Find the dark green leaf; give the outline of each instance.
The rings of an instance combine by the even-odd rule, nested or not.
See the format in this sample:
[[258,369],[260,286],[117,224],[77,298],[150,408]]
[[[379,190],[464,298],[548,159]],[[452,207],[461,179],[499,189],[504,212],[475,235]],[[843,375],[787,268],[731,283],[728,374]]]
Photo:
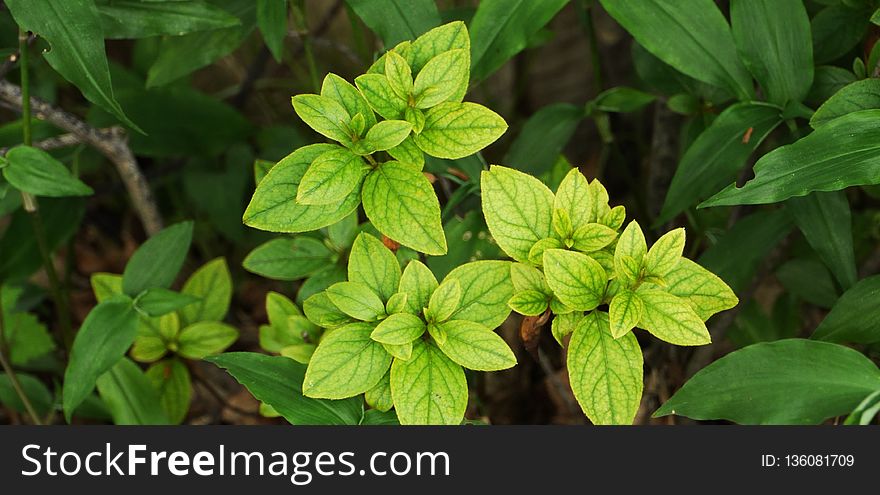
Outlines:
[[528,119],[517,137],[512,144],[503,162],[509,166],[528,173],[537,174],[545,172],[555,163],[563,149],[570,140],[578,126],[585,117],[584,107],[563,103],[558,103],[546,106],[537,111]]
[[200,301],[200,298],[187,294],[180,293],[167,289],[159,287],[153,287],[145,291],[138,296],[135,301],[135,308],[150,316],[161,316],[172,312],[194,303]]
[[812,339],[834,342],[867,343],[880,342],[880,307],[877,303],[880,298],[880,276],[872,276],[860,281],[844,293],[812,335]]
[[281,62],[283,53],[284,40],[287,33],[287,0],[257,0],[257,11],[256,16],[258,26],[266,44],[277,62]]
[[422,34],[441,23],[441,19],[434,0],[346,0],[348,4],[367,26],[377,33],[384,43],[386,48],[390,48],[405,40],[413,40]]
[[605,91],[596,97],[592,103],[596,109],[604,112],[625,113],[637,111],[655,100],[653,95],[631,88],[620,86]]
[[853,245],[852,224],[850,207],[845,194],[839,190],[835,192],[815,192],[803,197],[789,199],[787,203],[794,219],[807,241],[820,256],[845,290],[851,287],[857,280],[855,257]]
[[[0,279],[8,280],[29,276],[41,266],[42,260],[33,228],[33,220],[28,213],[21,209],[12,215],[12,219],[0,241],[0,275]],[[43,199],[39,201],[42,220],[46,231],[48,248],[53,251],[74,233],[79,225],[85,210],[82,199]]]
[[862,110],[880,108],[880,79],[872,78],[854,82],[842,88],[831,96],[815,113],[810,121],[810,125],[815,129],[838,117]]
[[868,17],[865,12],[842,5],[831,5],[822,10],[812,19],[811,24],[814,57],[816,64],[824,64],[840,58],[856,46],[863,38],[869,25]]
[[158,392],[149,379],[136,364],[127,358],[123,358],[112,368],[97,379],[97,387],[100,395],[109,410],[116,425],[155,425],[168,424],[169,420],[162,407]]
[[158,393],[161,406],[171,424],[179,424],[184,420],[189,409],[192,392],[191,380],[189,371],[185,364],[177,359],[167,359],[151,365],[146,372],[146,376]]
[[[33,376],[28,374],[17,372],[15,375],[31,404],[34,408],[38,415],[46,415],[51,409],[53,405],[53,398],[51,393],[48,389],[40,380]],[[8,375],[4,373],[0,373],[0,403],[20,413],[27,413],[26,407],[12,385],[12,383]]]
[[240,20],[221,9],[200,1],[168,0],[164,1],[114,0],[98,0],[96,4],[100,14],[104,37],[108,39],[124,39],[145,38],[155,36],[179,36],[190,32],[210,30],[239,25]]
[[186,257],[192,238],[193,222],[182,222],[166,228],[149,239],[135,251],[126,266],[123,276],[123,291],[133,297],[147,289],[156,287],[165,288],[169,287],[176,277]]
[[333,261],[332,254],[325,244],[311,237],[298,237],[294,238],[280,238],[271,240],[254,249],[241,264],[245,269],[258,275],[276,280],[298,280],[309,276],[321,270]]
[[777,279],[787,291],[809,303],[824,308],[831,308],[838,298],[838,293],[830,272],[819,260],[799,258],[788,261],[777,269],[775,273]]
[[93,190],[88,186],[72,175],[65,165],[58,161],[45,151],[28,146],[18,146],[8,151],[5,157],[0,157],[0,167],[3,173],[3,177],[16,189],[38,196],[55,197],[78,196],[87,196],[93,194]]

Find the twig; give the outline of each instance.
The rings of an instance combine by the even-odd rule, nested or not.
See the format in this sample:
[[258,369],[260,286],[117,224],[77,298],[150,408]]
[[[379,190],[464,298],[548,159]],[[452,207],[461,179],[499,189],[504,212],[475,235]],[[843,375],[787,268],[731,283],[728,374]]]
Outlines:
[[[71,133],[67,133],[52,137],[32,143],[31,146],[45,151],[64,148],[81,144],[81,140],[79,136]],[[9,151],[10,147],[0,148],[0,155],[3,155]],[[105,133],[110,132],[111,129],[107,128],[108,129],[101,129],[100,132]]]
[[[30,97],[30,103],[35,115],[76,136],[84,143],[91,145],[113,163],[125,186],[135,210],[142,223],[145,232],[150,236],[162,229],[162,220],[148,184],[129,146],[125,132],[122,128],[116,127],[106,130],[96,129],[76,116],[35,97]],[[22,104],[21,88],[7,81],[0,81],[0,99],[16,111],[21,112]]]

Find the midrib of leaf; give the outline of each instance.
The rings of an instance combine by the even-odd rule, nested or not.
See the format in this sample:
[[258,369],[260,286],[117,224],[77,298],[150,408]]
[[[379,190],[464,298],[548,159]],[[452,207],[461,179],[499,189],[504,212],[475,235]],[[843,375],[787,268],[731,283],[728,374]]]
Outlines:
[[134,404],[132,397],[128,393],[127,387],[124,387],[118,378],[115,370],[112,367],[109,371],[109,376],[123,397],[125,403],[129,405],[130,411],[139,424],[145,424],[145,420],[139,407],[132,407]]
[[[398,196],[403,198],[407,198],[411,201],[419,203],[419,199],[409,194],[405,194],[401,189],[394,187],[394,183],[406,183],[406,181],[400,180],[388,174],[384,171],[382,166],[372,173],[381,174],[384,180],[386,180],[389,187],[385,189],[385,201],[382,202],[387,205],[389,196],[392,192]],[[401,210],[407,213],[409,218],[417,225],[422,234],[427,238],[438,248],[442,248],[442,246],[434,237],[416,216],[407,208],[401,208]],[[384,189],[377,186],[376,189]],[[405,203],[400,202],[402,207]]]
[[410,39],[415,39],[418,35],[418,34],[410,22],[409,16],[403,12],[398,3],[398,0],[390,0],[390,2],[393,6],[397,13],[400,19],[402,19],[409,32]]
[[515,6],[506,10],[507,14],[500,22],[493,22],[491,26],[497,26],[497,28],[490,31],[490,42],[485,45],[485,49],[481,50],[479,54],[475,57],[472,57],[471,69],[477,67],[482,60],[485,54],[489,52],[491,47],[495,45],[499,34],[510,22],[514,15],[520,8],[523,4],[523,0],[518,0]]

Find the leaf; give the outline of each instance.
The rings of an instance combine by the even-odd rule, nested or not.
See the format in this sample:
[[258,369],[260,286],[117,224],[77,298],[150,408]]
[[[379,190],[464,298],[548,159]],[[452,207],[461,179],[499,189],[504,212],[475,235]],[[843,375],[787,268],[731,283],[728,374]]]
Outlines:
[[91,275],[90,279],[90,283],[97,302],[103,302],[115,295],[122,294],[122,276],[117,274],[103,273],[98,272]]
[[390,368],[380,381],[373,387],[365,392],[364,399],[366,403],[370,405],[373,409],[384,412],[389,411],[393,406],[393,402],[391,394],[390,381]]
[[50,66],[79,89],[88,100],[111,113],[128,126],[137,129],[136,125],[128,119],[114,96],[104,44],[101,24],[97,9],[92,0],[73,0],[62,2],[50,0],[11,0],[5,3],[21,30],[31,31],[47,41],[51,48],[42,54]]
[[347,146],[351,144],[351,136],[347,126],[351,118],[346,109],[334,99],[326,96],[311,94],[300,94],[292,97],[292,102],[295,112],[307,125],[320,134],[335,141]]
[[329,287],[326,291],[328,296],[335,306],[348,315],[359,320],[366,321],[374,321],[385,315],[384,304],[376,293],[366,285],[355,282],[339,282]]
[[608,246],[614,242],[617,237],[617,231],[604,225],[597,223],[591,223],[582,226],[575,230],[572,236],[572,248],[578,251],[589,253],[595,252]]
[[810,339],[829,341],[827,342],[868,344],[880,342],[880,307],[874,303],[880,296],[880,276],[872,276],[861,280],[848,290],[839,298],[823,321],[819,325]]
[[239,331],[232,326],[216,321],[202,321],[184,328],[180,333],[178,339],[178,354],[186,358],[198,360],[210,355],[221,353],[239,338]]
[[[670,185],[661,213],[656,223],[665,223],[683,211],[720,190],[725,183],[736,179],[737,175],[748,159],[764,140],[782,122],[780,108],[757,102],[735,104],[724,110],[687,150],[681,160]],[[749,129],[753,130],[746,140]]]
[[390,238],[406,246],[429,255],[441,255],[447,253],[447,245],[440,218],[440,206],[432,186],[422,173],[405,164],[391,161],[383,164],[367,176],[363,188],[363,204],[366,215],[379,231]]
[[308,319],[315,324],[325,328],[334,328],[343,325],[352,321],[350,317],[341,311],[333,304],[326,292],[321,292],[311,296],[304,301],[303,306],[303,310]]
[[440,24],[441,19],[434,0],[347,0],[348,4],[361,19],[384,41],[385,47],[391,47],[404,40],[412,40],[431,28]]
[[631,332],[617,339],[613,338],[608,328],[608,318],[605,313],[593,312],[582,319],[575,329],[569,344],[567,356],[567,366],[572,389],[578,402],[590,420],[596,425],[621,424],[632,424],[640,403],[643,389],[643,360],[641,350],[635,336]]
[[534,290],[524,290],[515,293],[508,303],[509,307],[514,311],[525,316],[537,316],[542,314],[547,310],[551,297],[544,293]]
[[706,83],[731,90],[741,100],[750,100],[753,96],[751,77],[738,56],[729,25],[721,12],[712,0],[648,0],[640,2],[629,2],[618,0],[601,0],[602,7],[635,38],[638,43],[664,62],[685,74]]
[[835,276],[844,290],[853,286],[857,280],[856,265],[853,244],[852,222],[850,208],[845,193],[839,191],[835,192],[816,192],[803,197],[789,199],[787,203],[795,222],[808,242]]
[[20,366],[26,368],[34,361],[45,356],[56,348],[56,344],[45,325],[33,314],[21,312],[11,312],[8,308],[4,308],[4,321],[2,321],[3,333],[5,340],[6,350],[9,360],[13,366]]
[[533,36],[548,23],[566,4],[568,0],[550,0],[539,2],[524,0],[485,0],[480,2],[470,26],[471,37],[473,46],[472,61],[472,71],[474,80],[483,80],[498,69],[509,59],[527,47]]
[[839,59],[855,47],[865,36],[869,23],[868,17],[863,10],[850,8],[845,5],[831,5],[819,11],[812,19],[811,25],[814,59],[817,64],[824,64]]
[[[453,21],[434,28],[421,35],[410,44],[407,51],[407,59],[414,73],[422,71],[428,62],[437,56],[450,50],[463,49],[469,54],[471,50],[470,38],[467,27],[463,21]],[[467,88],[466,85],[461,87],[453,98],[456,101],[461,101]]]
[[384,118],[392,120],[402,118],[407,105],[407,101],[396,94],[393,90],[387,78],[380,74],[367,74],[359,76],[355,80],[355,84],[369,105],[373,110]]
[[725,419],[741,424],[817,424],[828,418],[847,414],[855,408],[863,398],[880,388],[880,372],[872,362],[857,351],[839,345],[800,339],[787,339],[774,342],[755,344],[729,354],[698,372],[655,413],[654,417],[675,414],[697,419]]
[[620,86],[609,89],[599,94],[589,105],[602,112],[623,113],[627,113],[634,112],[653,102],[656,98],[655,96],[636,89]]
[[852,425],[856,424],[861,425],[869,425],[880,410],[880,389],[866,397],[846,419],[844,423],[846,425]]
[[829,310],[839,298],[838,290],[830,272],[822,262],[811,258],[796,258],[786,262],[775,271],[775,276],[784,289],[792,295],[809,303]]
[[199,301],[200,297],[180,293],[170,290],[156,287],[148,289],[139,295],[135,300],[135,308],[149,316],[155,317],[170,313]]
[[130,302],[125,300],[112,299],[98,305],[90,311],[77,334],[72,347],[63,382],[63,406],[66,419],[69,421],[73,412],[94,389],[96,380],[118,362],[133,343],[137,330],[137,315]]
[[407,295],[407,305],[408,311],[412,314],[417,315],[421,314],[422,310],[427,307],[429,300],[431,296],[438,286],[438,283],[430,269],[418,260],[414,260],[409,263],[403,271],[400,281],[399,290]]
[[363,140],[359,143],[360,147],[355,146],[360,154],[371,154],[380,151],[385,151],[393,148],[397,146],[407,138],[412,130],[412,126],[409,122],[398,120],[385,120],[374,125],[367,133]]
[[448,320],[453,313],[458,309],[462,298],[462,291],[460,283],[454,278],[444,280],[432,294],[425,312],[425,316],[430,323],[438,323]]
[[550,249],[544,252],[544,270],[547,278],[547,282],[557,298],[567,306],[580,311],[589,311],[595,309],[602,300],[608,278],[603,268],[595,260],[584,254],[557,249]]
[[[38,415],[48,414],[51,410],[54,403],[52,395],[46,386],[37,378],[29,374],[17,372],[15,376]],[[27,409],[13,386],[8,374],[4,373],[0,373],[0,403],[15,411],[25,414],[27,413]]]
[[645,260],[646,274],[662,277],[674,269],[682,257],[686,238],[685,231],[682,227],[671,231],[661,236],[648,252]]
[[510,265],[511,277],[511,281],[516,292],[533,290],[545,294],[551,294],[550,290],[543,273],[536,268],[522,263],[513,263]]
[[449,101],[456,96],[457,91],[462,85],[467,86],[469,80],[470,52],[464,49],[457,49],[444,52],[432,58],[422,69],[416,77],[412,92],[415,98],[416,108],[423,109],[430,108],[438,104]]
[[207,358],[207,360],[226,370],[258,400],[271,406],[292,425],[357,425],[363,416],[363,403],[360,397],[336,401],[311,399],[302,395],[302,386],[307,367],[283,356],[268,356],[257,353],[235,352]]
[[124,358],[97,379],[97,386],[99,394],[109,410],[115,425],[159,425],[168,424],[169,420],[161,405],[159,395],[148,378],[134,362]]
[[273,167],[269,173],[259,184],[243,216],[243,222],[248,226],[262,230],[291,233],[312,231],[335,223],[351,214],[360,203],[361,199],[358,189],[338,204],[324,205],[303,205],[296,202],[297,189],[304,174],[315,158],[336,146],[328,144],[315,144],[300,148],[280,161]]
[[538,174],[549,170],[559,157],[564,148],[571,139],[578,126],[586,116],[583,106],[573,105],[566,103],[557,103],[542,107],[529,117],[512,143],[502,162],[513,168],[528,173]]
[[[617,242],[614,253],[614,261],[615,271],[620,275],[623,273],[631,273],[633,281],[638,278],[640,270],[644,265],[647,252],[647,247],[645,238],[641,228],[637,222],[633,219],[626,227]],[[629,258],[628,263],[624,264],[624,258]]]
[[808,136],[790,145],[783,146],[763,156],[754,167],[755,177],[740,188],[733,184],[700,205],[700,207],[773,203],[797,196],[803,196],[814,191],[836,191],[855,185],[864,185],[880,183],[880,128],[876,124],[880,116],[880,109],[855,112],[838,118],[821,127]]
[[732,32],[738,52],[744,63],[767,95],[767,100],[782,106],[789,102],[800,102],[805,98],[811,86],[813,77],[813,65],[810,20],[802,0],[733,0],[731,4],[731,18]]
[[0,169],[3,173],[3,177],[16,189],[38,196],[50,197],[83,196],[93,195],[94,191],[88,186],[72,175],[65,165],[55,159],[46,152],[29,146],[16,146],[7,152],[5,157],[0,156]]
[[175,347],[180,328],[180,321],[178,315],[175,311],[159,317],[138,317],[137,334],[130,355],[135,360],[147,363],[154,362],[162,358],[169,351],[169,347]]
[[[0,250],[3,254],[0,258],[0,279],[7,280],[27,278],[42,266],[41,252],[33,229],[33,220],[30,214],[21,209],[13,213],[0,241]],[[53,251],[70,238],[80,224],[84,214],[84,203],[81,199],[65,198],[58,199],[49,198],[40,201],[40,211],[46,233],[48,250]]]
[[321,154],[312,163],[302,178],[297,189],[296,201],[301,204],[308,205],[321,205],[338,204],[358,188],[369,171],[367,164],[358,156],[347,149],[339,147]]
[[192,388],[189,370],[179,359],[168,359],[154,364],[147,369],[146,374],[154,389],[158,392],[160,404],[171,424],[177,425],[183,422],[189,410],[192,393]]
[[480,324],[464,320],[450,320],[438,325],[446,335],[446,339],[442,343],[437,342],[438,347],[445,355],[464,368],[481,371],[496,371],[511,368],[517,364],[516,358],[506,342],[492,330]]
[[573,332],[584,316],[582,312],[572,312],[570,313],[554,315],[551,326],[551,332],[554,338],[560,346],[564,346],[564,338]]
[[810,124],[815,130],[839,117],[855,112],[863,110],[880,108],[880,79],[872,78],[853,82],[839,89],[818,108],[810,120]]
[[641,320],[645,310],[645,306],[640,297],[634,292],[627,289],[623,289],[614,296],[611,301],[609,307],[609,311],[610,331],[613,338],[617,339],[624,335],[634,328]]
[[168,288],[176,277],[186,257],[192,238],[193,223],[188,221],[176,224],[166,228],[154,235],[140,246],[131,257],[126,265],[123,275],[123,291],[128,295],[133,297],[150,288]]
[[335,330],[324,337],[310,360],[303,384],[303,395],[314,398],[341,399],[364,393],[378,383],[389,368],[392,358],[381,345],[369,338],[374,326],[363,323],[354,323]]
[[391,391],[396,412],[402,425],[458,425],[464,416],[468,400],[467,384],[462,368],[447,357],[439,348],[428,342],[417,340],[414,344],[411,358],[406,361],[395,359],[391,367]]
[[247,270],[258,275],[275,280],[289,281],[302,279],[314,274],[333,262],[333,254],[325,244],[316,239],[308,237],[297,237],[293,238],[279,238],[273,239],[259,246],[249,253],[241,265]]
[[392,49],[384,56],[385,66],[385,75],[394,93],[400,98],[407,99],[412,95],[413,85],[413,77],[411,69],[405,58]]
[[535,243],[551,236],[552,209],[554,194],[536,178],[515,170],[499,166],[491,166],[489,171],[483,171],[481,175],[482,207],[490,233],[504,252],[513,259],[524,263],[529,261],[529,252]]
[[185,283],[181,292],[198,297],[199,301],[182,309],[180,315],[184,326],[199,321],[219,321],[223,319],[228,311],[232,295],[232,279],[225,258],[219,257],[205,264],[189,277]]
[[425,154],[416,146],[412,136],[409,136],[398,145],[388,150],[387,151],[390,156],[399,162],[411,165],[420,170],[424,167],[425,161]]
[[257,0],[257,11],[256,16],[258,25],[266,44],[276,61],[280,63],[282,61],[284,42],[287,32],[287,0]]
[[192,1],[170,0],[166,1],[98,0],[96,3],[101,22],[104,39],[134,39],[158,36],[179,36],[190,32],[205,31],[236,26],[240,24],[239,19],[223,10],[202,1]]
[[675,268],[664,276],[666,284],[665,291],[680,298],[689,303],[694,312],[704,321],[718,312],[733,308],[738,302],[738,298],[722,279],[698,264],[686,258],[681,258]]
[[647,288],[640,288],[636,293],[644,304],[644,310],[638,327],[646,330],[658,338],[675,345],[686,346],[702,345],[711,343],[711,338],[703,321],[691,307],[682,299],[665,291]]
[[429,155],[440,158],[457,159],[476,153],[496,141],[507,130],[507,124],[501,116],[485,107],[474,103],[447,102],[439,104],[429,109],[425,114],[425,125],[421,133],[414,136],[415,144]]
[[421,337],[426,328],[424,322],[417,316],[407,313],[397,313],[392,315],[380,322],[372,332],[370,336],[373,340],[384,344],[395,345],[403,345],[408,344]]
[[503,261],[486,260],[472,262],[462,265],[451,271],[444,281],[456,279],[461,287],[461,299],[457,310],[451,315],[452,319],[472,321],[490,328],[495,328],[501,325],[507,318],[510,312],[507,302],[513,294],[513,288],[510,279],[510,263]]

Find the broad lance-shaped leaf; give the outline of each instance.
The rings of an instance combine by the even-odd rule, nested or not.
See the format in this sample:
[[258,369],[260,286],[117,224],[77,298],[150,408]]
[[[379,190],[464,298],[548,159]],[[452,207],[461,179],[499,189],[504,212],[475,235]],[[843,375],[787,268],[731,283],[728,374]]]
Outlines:
[[162,407],[158,392],[150,380],[135,363],[123,357],[109,370],[97,379],[97,388],[103,401],[112,415],[114,424],[119,425],[154,425],[169,424],[169,419]]
[[397,292],[401,276],[400,265],[392,252],[377,238],[367,233],[361,233],[355,240],[349,256],[348,269],[348,280],[352,282],[358,282],[372,289],[383,301],[387,301],[391,296]]
[[296,201],[301,204],[308,205],[322,205],[337,204],[342,201],[356,189],[369,171],[367,164],[358,156],[346,149],[339,147],[322,154],[315,159],[303,176],[297,189]]
[[411,96],[413,88],[413,77],[412,70],[404,57],[392,49],[385,56],[385,75],[392,89],[398,97],[407,99]]
[[550,249],[544,252],[544,268],[548,284],[558,299],[567,306],[576,310],[585,311],[593,310],[601,303],[608,278],[605,271],[598,262],[586,255],[579,253],[557,249]]
[[739,58],[730,28],[724,16],[712,0],[645,0],[638,2],[618,0],[601,0],[602,7],[616,20],[646,49],[669,65],[694,78],[712,85],[731,90],[742,100],[751,100],[754,93],[751,77]]
[[730,12],[733,36],[740,55],[744,63],[767,94],[767,100],[782,106],[789,102],[801,102],[810,90],[813,78],[813,62],[811,40],[810,19],[802,0],[732,0]]
[[61,2],[50,0],[8,0],[6,4],[20,28],[34,33],[49,42],[50,48],[42,55],[55,70],[79,89],[87,99],[111,113],[127,126],[139,130],[137,126],[128,119],[114,96],[98,10],[92,0],[72,0]]
[[675,268],[664,276],[666,286],[662,289],[689,303],[696,314],[704,321],[716,313],[733,308],[738,302],[738,298],[722,279],[693,261],[686,258],[681,258]]
[[609,322],[607,314],[600,312],[593,312],[582,319],[572,334],[567,353],[567,367],[573,392],[581,407],[593,424],[632,424],[640,403],[643,389],[643,357],[636,337],[631,332],[617,339],[613,338],[609,330]]
[[409,136],[413,128],[412,124],[408,122],[400,120],[386,120],[376,124],[368,130],[366,135],[353,149],[360,154],[370,154],[380,151],[386,151],[399,145],[405,139]]
[[566,211],[571,221],[571,227],[573,232],[586,227],[595,221],[595,209],[593,204],[594,198],[588,181],[578,168],[572,168],[561,181],[554,198],[553,208]]
[[854,82],[842,88],[825,101],[815,112],[810,120],[810,124],[815,130],[837,118],[857,111],[880,108],[880,79],[870,78]]
[[373,409],[385,412],[389,411],[393,406],[393,402],[390,385],[390,368],[380,381],[373,387],[365,392],[364,397],[365,402]]
[[355,86],[336,74],[328,73],[323,80],[320,94],[335,101],[344,107],[351,118],[360,113],[364,118],[365,127],[369,129],[376,124],[376,119],[369,105],[362,95]]
[[662,290],[641,287],[636,293],[644,304],[644,310],[638,327],[648,331],[658,338],[675,345],[686,346],[702,345],[711,343],[711,337],[703,321],[691,307],[682,299]]
[[137,249],[126,265],[123,275],[122,287],[125,294],[134,297],[147,289],[156,287],[163,288],[169,287],[173,282],[181,268],[188,252],[192,237],[193,222],[186,221],[168,227],[153,236]]
[[346,109],[333,99],[325,96],[310,94],[300,94],[292,97],[292,102],[295,112],[307,125],[320,134],[333,140],[350,146],[351,137],[346,126],[351,119]]
[[403,117],[405,109],[407,106],[407,101],[396,94],[393,90],[386,77],[380,74],[366,74],[360,76],[355,79],[355,84],[371,107],[374,111],[386,119],[399,119]]
[[505,341],[492,330],[480,324],[464,320],[451,320],[438,325],[446,335],[446,339],[442,343],[438,342],[438,347],[451,359],[464,368],[481,371],[496,371],[510,368],[516,365],[517,361],[513,353]]
[[418,315],[422,313],[423,308],[427,307],[431,295],[438,286],[438,282],[430,269],[418,260],[413,260],[406,266],[400,279],[400,283],[399,290],[407,295],[407,304],[408,310],[411,314]]
[[527,316],[537,316],[543,314],[547,309],[552,297],[542,292],[534,290],[524,290],[516,293],[508,302],[508,306],[517,313]]
[[828,418],[848,414],[867,396],[880,388],[880,371],[873,362],[857,351],[840,345],[801,339],[788,339],[774,342],[755,344],[729,354],[698,372],[655,413],[654,417],[675,414],[701,420],[725,419],[741,424],[817,424]]
[[178,336],[178,352],[180,356],[190,359],[202,359],[210,355],[219,353],[223,351],[238,339],[239,333],[237,329],[227,324],[215,321],[202,321],[189,326],[183,329]]
[[510,277],[510,263],[505,261],[485,260],[467,263],[456,268],[449,273],[445,280],[457,280],[461,288],[461,299],[455,312],[451,315],[451,319],[465,320],[481,324],[489,328],[495,328],[501,325],[507,318],[510,312],[507,302],[513,294],[513,289]]
[[550,236],[554,195],[542,182],[531,176],[509,168],[493,165],[489,171],[483,171],[481,175],[482,207],[490,233],[504,252],[517,261],[527,263],[529,252],[535,243]]
[[857,281],[856,265],[853,245],[852,224],[850,208],[845,192],[840,191],[832,192],[814,192],[804,197],[792,198],[787,201],[788,208],[807,241],[820,256],[844,289],[850,288]]
[[90,311],[79,331],[73,344],[63,383],[63,406],[65,417],[69,420],[73,412],[94,389],[96,380],[119,361],[134,341],[137,329],[137,314],[128,300],[111,299],[100,304]]
[[645,310],[645,306],[640,297],[634,292],[624,288],[613,297],[609,306],[609,318],[611,335],[616,339],[627,333],[640,323]]
[[137,310],[150,316],[159,316],[179,310],[191,304],[198,302],[201,298],[190,295],[180,293],[167,289],[155,287],[142,292],[136,299],[134,303]]
[[661,236],[648,252],[645,259],[645,266],[647,274],[663,277],[673,269],[678,263],[682,256],[685,243],[685,232],[683,228],[679,228],[671,231]]
[[393,161],[382,164],[366,177],[363,187],[363,204],[366,215],[378,230],[390,238],[420,252],[431,255],[441,255],[447,253],[447,244],[441,222],[439,202],[430,183],[422,173],[405,164]]
[[287,0],[257,0],[257,21],[259,28],[267,47],[272,54],[276,62],[280,63],[282,60],[284,41],[287,34],[288,15],[287,14]]
[[371,338],[376,341],[384,344],[397,345],[404,345],[412,342],[421,336],[424,332],[426,327],[423,321],[417,316],[407,313],[398,313],[391,315],[378,324],[371,334]]
[[439,323],[448,319],[458,308],[461,301],[462,291],[460,283],[454,278],[450,278],[442,282],[431,296],[425,312],[425,315],[429,322]]
[[401,41],[414,39],[429,29],[440,24],[441,19],[434,0],[347,0],[352,9],[364,22],[368,26],[377,33],[387,47],[392,47]]
[[724,110],[696,140],[687,150],[681,160],[671,183],[660,215],[656,223],[665,223],[683,211],[720,190],[725,184],[736,179],[737,175],[749,157],[772,131],[782,122],[780,108],[771,105],[755,102],[735,104]]
[[468,51],[463,49],[446,51],[432,58],[419,73],[415,80],[413,91],[417,108],[426,109],[447,101],[454,96],[457,90],[462,84],[466,85],[469,78],[469,67],[470,55]]
[[181,292],[199,298],[197,302],[183,308],[180,312],[182,323],[186,325],[200,321],[220,321],[225,317],[230,305],[232,294],[232,284],[231,275],[225,259],[221,257],[213,260],[200,267],[185,283]]
[[239,19],[222,9],[201,1],[162,0],[145,2],[134,0],[97,0],[96,5],[100,15],[104,38],[109,39],[134,39],[158,36],[179,36],[187,33],[232,27],[240,24]]
[[857,185],[867,185],[880,183],[880,128],[877,124],[880,119],[880,109],[855,112],[835,119],[793,144],[781,147],[763,156],[754,167],[755,177],[741,188],[731,185],[700,205],[700,207],[722,206],[744,204],[762,204],[778,202],[796,196],[803,196],[814,191],[834,191]]
[[330,144],[315,144],[300,148],[277,163],[259,184],[243,216],[243,222],[250,227],[275,232],[291,233],[312,231],[335,223],[351,214],[361,202],[360,190],[356,189],[340,203],[327,205],[303,205],[296,202],[298,188],[304,174],[314,160],[323,153],[337,147]]
[[391,389],[394,406],[401,424],[406,425],[458,425],[463,420],[468,400],[468,390],[464,372],[460,366],[451,360],[438,348],[432,343],[421,340],[415,340],[411,357],[407,362],[396,358],[391,368]]
[[303,396],[302,387],[306,370],[306,366],[286,357],[271,356],[255,353],[236,352],[210,357],[205,359],[224,369],[251,392],[256,399],[271,406],[289,422],[295,425],[357,425],[363,416],[363,404],[361,399],[357,397],[341,400],[327,400],[313,399]]
[[876,304],[880,297],[880,274],[860,281],[842,295],[825,318],[816,329],[811,338],[817,340],[845,343],[872,344],[880,341],[880,304]]
[[159,395],[159,402],[171,424],[181,424],[189,409],[192,396],[192,386],[189,370],[181,360],[172,358],[158,362],[148,368],[145,374]]
[[0,156],[0,168],[5,179],[18,190],[38,196],[51,197],[80,196],[87,196],[93,194],[93,190],[70,173],[66,166],[44,151],[28,146],[16,146],[7,152],[5,156]]
[[371,290],[368,286],[355,282],[346,281],[337,283],[329,287],[326,292],[333,304],[345,313],[354,318],[364,321],[374,321],[385,314],[383,303],[376,293]]
[[297,280],[310,276],[334,262],[334,254],[322,241],[309,237],[280,237],[269,241],[259,246],[249,253],[242,263],[243,268],[253,273],[270,279],[288,281]]
[[376,385],[391,365],[392,358],[379,343],[369,338],[374,326],[366,323],[352,323],[326,334],[310,360],[303,384],[303,395],[314,398],[341,399],[354,396],[364,392]]
[[459,159],[478,152],[498,139],[507,130],[507,125],[503,118],[487,108],[477,104],[467,102],[463,103],[450,102],[437,105],[428,110],[425,115],[426,121],[421,133],[415,135],[414,139],[417,146],[429,155],[440,158]]

